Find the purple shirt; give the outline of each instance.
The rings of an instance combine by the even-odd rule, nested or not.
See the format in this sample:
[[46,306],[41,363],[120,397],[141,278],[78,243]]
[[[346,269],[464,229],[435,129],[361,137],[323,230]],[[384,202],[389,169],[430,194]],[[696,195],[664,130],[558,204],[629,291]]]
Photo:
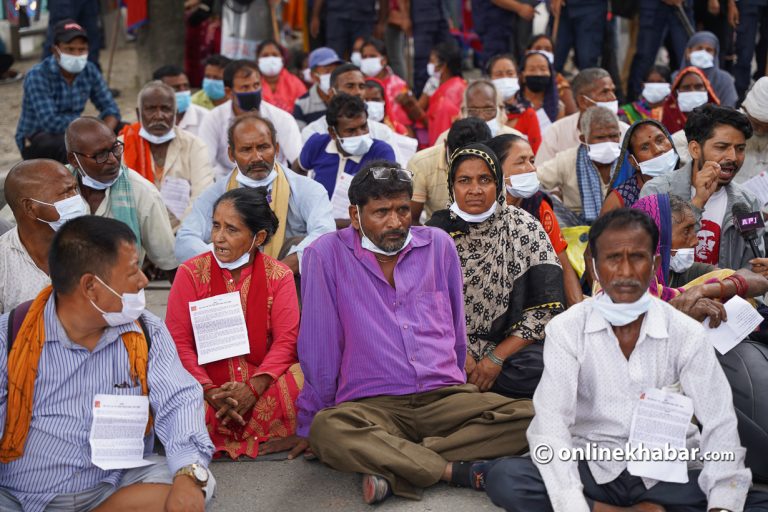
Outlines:
[[362,248],[357,230],[349,228],[324,235],[305,249],[302,265],[302,302],[304,306],[298,343],[298,355],[306,381],[298,400],[298,436],[308,437],[312,421],[317,411],[344,402],[373,396],[414,394],[465,383],[466,329],[462,288],[464,279],[453,239],[441,230],[425,227],[411,227],[412,241],[400,254],[394,270],[395,289],[388,283],[373,253]]

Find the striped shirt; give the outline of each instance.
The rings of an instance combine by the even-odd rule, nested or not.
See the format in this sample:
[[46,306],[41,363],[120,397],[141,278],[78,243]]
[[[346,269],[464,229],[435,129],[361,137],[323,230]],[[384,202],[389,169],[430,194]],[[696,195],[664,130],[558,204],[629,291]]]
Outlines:
[[362,248],[358,231],[350,227],[324,236],[305,249],[302,270],[302,303],[314,305],[303,310],[298,345],[299,358],[306,382],[298,400],[298,436],[307,437],[314,415],[320,410],[344,402],[373,396],[416,394],[465,383],[464,364],[466,357],[466,325],[464,310],[462,271],[455,245],[450,237],[441,230],[427,227],[411,227],[413,239],[400,253],[394,269],[395,288],[386,280],[374,254]]
[[[54,294],[44,308],[45,344],[41,353],[35,385],[32,420],[23,456],[9,464],[0,464],[0,487],[14,495],[27,512],[41,512],[53,498],[61,494],[82,492],[103,482],[118,486],[125,470],[103,470],[92,464],[89,437],[92,420],[92,399],[97,393],[131,395],[141,395],[141,387],[114,387],[126,383],[131,384],[127,352],[120,336],[127,331],[141,331],[135,323],[106,328],[95,349],[91,352],[70,340],[56,314]],[[165,448],[169,467],[172,473],[189,464],[198,463],[207,467],[214,450],[204,423],[203,395],[201,387],[183,367],[176,352],[174,343],[162,321],[150,313],[145,313],[144,318],[151,340],[148,370],[149,399],[154,419],[154,429]],[[7,330],[8,314],[0,316],[0,436],[4,429],[7,411],[8,365]],[[145,439],[145,454],[151,454],[155,436],[151,433]]]

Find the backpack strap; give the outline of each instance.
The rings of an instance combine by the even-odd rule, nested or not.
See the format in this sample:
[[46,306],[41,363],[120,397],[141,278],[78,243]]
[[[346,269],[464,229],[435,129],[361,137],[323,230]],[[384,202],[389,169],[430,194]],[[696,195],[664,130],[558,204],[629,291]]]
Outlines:
[[147,353],[149,354],[151,347],[151,339],[148,328],[145,322],[143,314],[138,318],[138,321],[147,344]]
[[33,301],[30,300],[20,304],[10,311],[8,320],[7,343],[7,353],[10,354],[14,342]]

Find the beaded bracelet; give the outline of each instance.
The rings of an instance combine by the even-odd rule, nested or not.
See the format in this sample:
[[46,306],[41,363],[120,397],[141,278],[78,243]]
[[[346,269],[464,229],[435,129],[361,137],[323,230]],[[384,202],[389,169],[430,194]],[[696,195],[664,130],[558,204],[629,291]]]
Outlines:
[[493,351],[489,351],[486,355],[487,358],[493,363],[499,366],[503,366],[504,362],[504,361],[493,353]]

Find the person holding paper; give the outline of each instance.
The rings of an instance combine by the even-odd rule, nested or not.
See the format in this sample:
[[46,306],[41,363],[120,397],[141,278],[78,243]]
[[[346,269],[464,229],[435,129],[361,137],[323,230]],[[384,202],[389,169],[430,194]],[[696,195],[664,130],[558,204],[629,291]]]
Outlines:
[[[295,445],[296,413],[295,401],[303,384],[303,376],[297,362],[296,345],[299,323],[299,309],[293,274],[288,267],[260,250],[279,229],[278,217],[270,208],[264,190],[245,187],[228,191],[214,203],[211,235],[212,247],[206,252],[187,261],[180,266],[169,294],[166,323],[176,343],[181,362],[203,387],[205,394],[205,419],[211,439],[215,446],[215,457],[227,456],[234,459],[290,449]],[[247,331],[247,353],[202,364],[196,329],[191,311],[200,300],[236,292],[235,313],[244,312]]]
[[382,140],[374,139],[369,132],[367,107],[361,98],[343,93],[338,93],[331,99],[325,116],[328,126],[328,134],[313,134],[303,147],[298,162],[302,169],[308,171],[313,178],[324,187],[331,201],[337,226],[344,227],[349,223],[347,211],[350,204],[346,192],[353,176],[370,161],[381,159],[394,162],[395,154],[391,146]]
[[172,88],[160,81],[153,81],[144,86],[138,96],[138,122],[131,125],[126,125],[121,133],[121,138],[124,145],[123,164],[139,173],[159,189],[166,207],[172,227],[176,229],[189,211],[197,197],[209,186],[213,183],[213,172],[207,158],[207,149],[204,142],[196,136],[174,124],[177,107],[175,94]]
[[288,457],[293,458],[310,447],[320,460],[338,470],[363,473],[363,499],[371,505],[393,494],[418,500],[424,488],[443,480],[467,487],[482,488],[483,475],[475,472],[472,461],[527,451],[524,434],[533,413],[530,400],[506,398],[466,383],[464,370],[467,351],[461,264],[450,236],[438,229],[411,226],[410,200],[413,176],[397,164],[376,160],[363,168],[353,179],[349,190],[351,226],[320,238],[307,249],[302,278],[303,313],[298,348],[306,382],[299,398],[297,435],[303,438]]
[[[0,510],[7,512],[58,510],[81,512],[93,510],[161,510],[168,512],[201,512],[214,493],[215,481],[207,469],[213,450],[203,419],[201,387],[182,366],[171,337],[160,319],[145,310],[144,289],[149,281],[141,270],[134,231],[117,220],[88,215],[71,220],[61,227],[52,241],[48,263],[52,283],[33,299],[0,318]],[[152,454],[155,434],[165,448],[165,457]]]
[[[485,487],[493,502],[509,511],[536,511],[577,512],[627,510],[641,511],[683,510],[735,511],[764,510],[768,504],[768,493],[750,492],[751,472],[743,466],[745,451],[740,442],[730,388],[712,347],[707,342],[704,326],[647,293],[647,285],[660,261],[654,256],[660,233],[646,213],[621,207],[597,219],[588,236],[594,265],[603,292],[570,308],[547,324],[544,348],[544,373],[533,399],[536,413],[527,434],[533,458],[508,458],[490,464]],[[688,448],[699,446],[703,452],[732,452],[734,461],[704,462],[702,467],[680,461],[643,461],[642,468],[618,458],[579,461],[558,456],[561,450],[588,446],[623,451],[627,443],[636,444],[640,433],[656,430],[661,435],[670,424],[646,417],[643,430],[632,427],[644,399],[662,396],[672,404],[681,404],[674,445],[686,446],[686,426],[692,431],[691,412],[695,415],[703,435],[689,435]],[[670,464],[688,483],[670,483],[663,478]]]
[[275,159],[280,146],[277,140],[277,133],[273,124],[256,113],[246,113],[236,118],[228,129],[229,156],[234,168],[225,178],[217,181],[202,193],[183,222],[177,234],[175,252],[179,261],[185,261],[210,250],[208,246],[211,240],[213,208],[214,204],[225,192],[239,188],[253,188],[266,187],[270,206],[277,216],[279,224],[277,230],[263,250],[269,256],[279,260],[290,267],[295,275],[299,275],[302,255],[305,247],[322,234],[335,230],[330,203],[326,192],[320,184],[285,167]]

